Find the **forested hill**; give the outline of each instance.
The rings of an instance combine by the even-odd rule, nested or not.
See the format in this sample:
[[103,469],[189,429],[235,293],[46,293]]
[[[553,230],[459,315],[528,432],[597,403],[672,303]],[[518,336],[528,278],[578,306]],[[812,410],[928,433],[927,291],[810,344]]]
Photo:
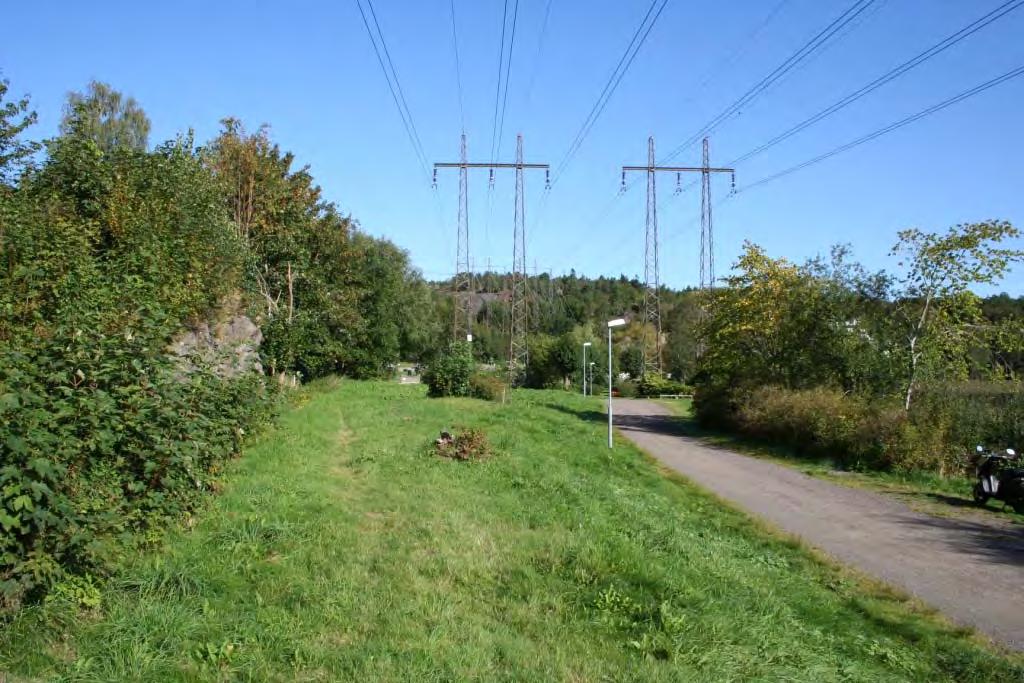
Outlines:
[[[643,283],[634,277],[588,277],[571,271],[566,276],[541,273],[526,277],[530,296],[529,323],[533,344],[539,351],[553,345],[563,349],[563,367],[535,368],[534,379],[543,378],[547,384],[557,384],[570,375],[577,382],[580,363],[578,346],[583,342],[603,339],[603,326],[607,320],[624,316],[631,322],[625,332],[617,335],[616,353],[613,362],[615,369],[636,376],[640,374],[642,335],[639,328],[642,313]],[[509,345],[511,273],[489,272],[474,274],[470,308],[473,314],[474,354],[481,360],[500,363],[507,357]],[[696,358],[699,330],[700,295],[695,289],[675,290],[663,286],[660,292],[664,370],[677,380],[690,381],[697,369]],[[978,300],[983,319],[998,323],[1024,320],[1024,296],[1016,297],[1003,293]],[[430,282],[436,293],[437,318],[432,327],[450,331],[452,280]],[[1024,371],[1024,354],[1009,352],[1004,354],[1008,368],[1017,373]],[[880,300],[872,302],[865,297],[865,304],[883,314],[886,303]],[[602,375],[606,370],[603,353],[594,356]],[[808,272],[823,267],[817,260],[803,266]],[[436,348],[424,348],[426,360]],[[542,364],[546,355],[538,355],[535,365]],[[883,276],[875,272],[871,277]]]

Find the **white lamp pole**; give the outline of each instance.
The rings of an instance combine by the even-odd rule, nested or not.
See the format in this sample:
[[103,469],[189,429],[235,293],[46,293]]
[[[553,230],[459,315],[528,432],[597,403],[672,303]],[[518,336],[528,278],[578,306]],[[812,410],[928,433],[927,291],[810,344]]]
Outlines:
[[625,325],[626,321],[620,318],[612,320],[607,322],[608,332],[608,403],[607,407],[608,419],[608,446],[611,450],[613,446],[613,417],[612,394],[612,328]]
[[583,361],[582,370],[583,378],[582,383],[583,395],[586,396],[587,394],[587,366],[586,357],[587,347],[592,346],[591,342],[586,342],[582,344],[583,348]]

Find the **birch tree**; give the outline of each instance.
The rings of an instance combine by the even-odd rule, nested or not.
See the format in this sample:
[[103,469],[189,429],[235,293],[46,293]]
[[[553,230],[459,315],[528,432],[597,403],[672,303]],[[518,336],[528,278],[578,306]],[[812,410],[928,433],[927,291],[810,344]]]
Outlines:
[[895,296],[898,305],[896,310],[903,328],[907,364],[903,407],[909,411],[925,360],[947,356],[964,346],[970,323],[980,312],[977,297],[970,294],[970,287],[1000,281],[1012,264],[1024,258],[1022,250],[997,246],[1007,240],[1019,237],[1019,231],[1006,221],[992,220],[950,227],[945,233],[931,233],[915,229],[903,230],[890,254],[901,258],[899,265],[903,270]]

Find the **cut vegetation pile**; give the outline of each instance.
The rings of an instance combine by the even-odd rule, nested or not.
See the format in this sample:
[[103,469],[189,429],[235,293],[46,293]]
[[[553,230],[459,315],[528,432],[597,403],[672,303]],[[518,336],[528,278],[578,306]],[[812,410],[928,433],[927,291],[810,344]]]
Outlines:
[[[140,556],[86,600],[70,593],[25,611],[0,634],[0,670],[25,678],[84,680],[527,680],[1020,681],[1024,667],[889,595],[822,565],[797,546],[768,536],[743,516],[687,485],[667,478],[637,450],[623,443],[608,451],[594,401],[560,392],[518,392],[508,406],[470,399],[426,400],[424,387],[350,382],[306,388],[303,404],[284,413],[278,430],[261,437],[233,467],[226,487],[191,527],[173,531],[154,551]],[[468,467],[445,458],[424,457],[422,446],[437,437],[437,426],[456,422],[487,433],[496,456]]]

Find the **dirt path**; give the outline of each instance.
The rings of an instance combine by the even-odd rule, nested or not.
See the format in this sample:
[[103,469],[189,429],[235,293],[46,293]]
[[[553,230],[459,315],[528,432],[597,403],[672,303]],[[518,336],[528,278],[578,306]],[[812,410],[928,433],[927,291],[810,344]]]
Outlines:
[[938,518],[914,511],[900,502],[877,493],[835,485],[779,465],[705,445],[679,433],[678,425],[665,407],[643,400],[616,400],[615,423],[621,433],[657,459],[702,486],[853,567],[885,581],[935,607],[957,623],[969,625],[1016,650],[1024,650],[1024,530],[1016,526],[998,526],[960,519]]

